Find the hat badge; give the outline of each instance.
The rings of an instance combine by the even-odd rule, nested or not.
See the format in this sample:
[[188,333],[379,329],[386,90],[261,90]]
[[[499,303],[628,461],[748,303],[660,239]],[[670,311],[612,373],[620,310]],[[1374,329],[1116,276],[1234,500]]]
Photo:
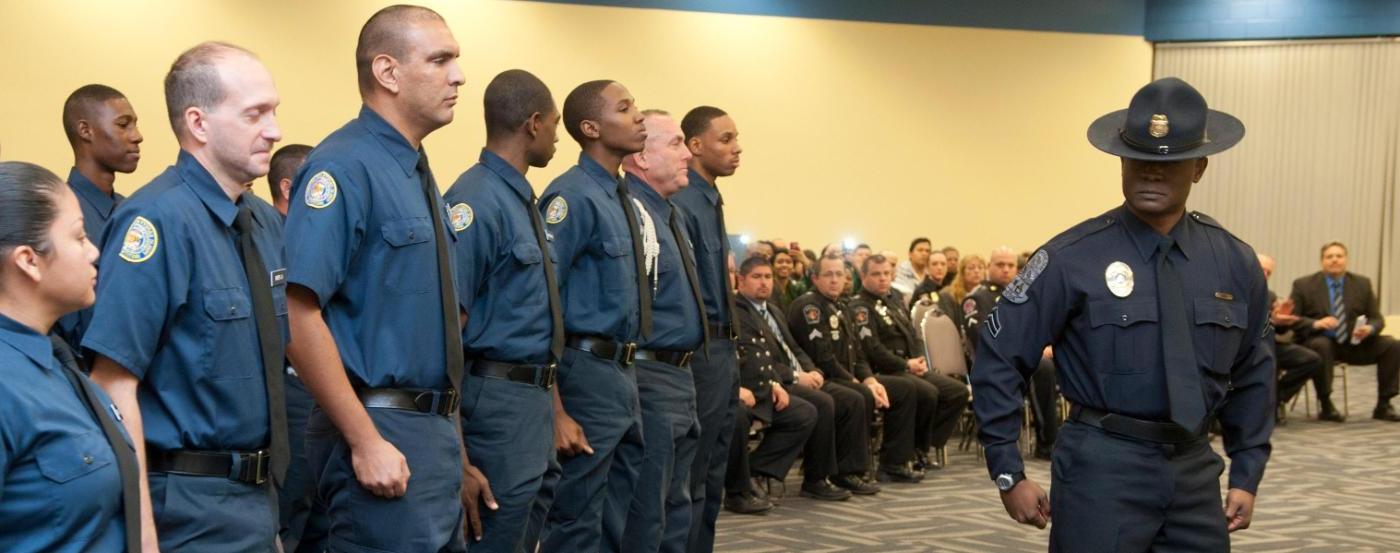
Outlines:
[[1148,131],[1150,135],[1155,138],[1162,138],[1168,135],[1170,131],[1168,117],[1164,114],[1153,114],[1149,122]]

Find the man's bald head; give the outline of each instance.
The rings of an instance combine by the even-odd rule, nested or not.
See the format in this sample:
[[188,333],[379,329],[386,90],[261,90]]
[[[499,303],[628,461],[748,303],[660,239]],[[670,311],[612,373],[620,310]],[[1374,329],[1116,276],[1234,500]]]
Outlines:
[[107,101],[126,98],[122,93],[111,87],[100,84],[88,84],[77,89],[67,98],[63,106],[62,117],[63,129],[71,146],[77,146],[79,121],[92,119],[96,114],[100,106]]
[[1256,255],[1266,279],[1270,278],[1276,267],[1276,261],[1272,256],[1261,253]]
[[172,65],[164,80],[164,89],[169,119],[177,138],[183,138],[187,133],[185,114],[189,108],[194,107],[204,111],[211,111],[226,98],[228,91],[218,68],[218,61],[231,56],[245,56],[257,60],[255,55],[246,49],[224,42],[204,42],[183,52]]
[[355,53],[357,76],[361,94],[365,95],[374,89],[376,82],[373,72],[372,63],[376,56],[385,55],[401,60],[408,55],[411,45],[403,31],[405,25],[422,21],[436,21],[445,22],[440,14],[426,7],[399,4],[386,7],[373,14],[365,23],[359,34]]
[[991,251],[988,260],[988,280],[1000,286],[1008,285],[1015,277],[1017,272],[1017,254],[1008,247],[1002,246]]

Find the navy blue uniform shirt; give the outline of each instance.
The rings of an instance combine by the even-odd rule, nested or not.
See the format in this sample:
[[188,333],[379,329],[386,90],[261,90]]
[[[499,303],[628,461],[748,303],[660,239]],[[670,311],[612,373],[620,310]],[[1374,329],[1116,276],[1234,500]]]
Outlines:
[[537,208],[533,190],[522,174],[496,154],[483,149],[479,162],[461,175],[444,196],[451,216],[449,227],[456,235],[455,273],[461,306],[469,315],[463,338],[466,356],[500,361],[536,364],[550,362],[551,317],[543,256],[550,252],[541,252],[531,220],[530,210]]
[[707,181],[693,169],[689,173],[689,185],[673,196],[673,203],[680,207],[685,215],[685,226],[694,243],[695,259],[708,319],[712,324],[729,325],[731,320],[724,288],[730,285],[726,246],[727,239],[719,215],[720,193],[714,184]]
[[578,164],[555,179],[541,197],[540,205],[557,263],[566,332],[570,335],[590,335],[623,342],[635,342],[639,336],[639,298],[632,240],[618,194],[619,176],[610,174],[585,153],[581,153]]
[[[368,107],[362,107],[359,116],[324,139],[308,156],[296,180],[286,225],[289,282],[315,293],[352,384],[377,388],[448,389],[441,301],[434,230],[429,209],[443,210],[444,224],[449,223],[439,195],[434,193],[431,207],[425,201],[417,165],[420,155],[396,129]],[[446,233],[454,243],[455,233]]]
[[[84,218],[84,228],[89,240],[96,245],[102,244],[102,236],[107,223],[117,205],[126,199],[123,195],[114,192],[110,197],[75,168],[69,172],[68,183],[78,199],[80,208]],[[82,333],[91,321],[91,307],[61,317],[55,327],[55,334],[67,341],[75,352],[81,351],[78,346],[81,342]]]
[[[973,379],[975,406],[992,476],[1024,469],[1016,444],[1021,422],[1023,382],[1039,365],[1044,346],[1051,344],[1063,394],[1069,402],[1136,418],[1168,422],[1169,412],[1155,273],[1156,249],[1161,236],[1122,206],[1074,227],[1050,241],[1033,256],[1024,271],[1003,292],[1003,298],[982,326]],[[1203,214],[1188,212],[1169,234],[1177,243],[1170,251],[1172,262],[1183,279],[1183,294],[1207,412],[1217,412],[1223,428],[1225,449],[1232,460],[1228,487],[1254,492],[1263,476],[1274,420],[1274,362],[1268,300],[1264,278],[1253,250]],[[1106,282],[1110,264],[1123,263],[1131,272],[1130,285],[1116,284],[1116,294]]]
[[[125,530],[121,499],[122,485],[115,454],[79,391],[69,382],[48,338],[0,314],[0,369],[5,374],[0,390],[0,552],[125,552]],[[92,386],[99,400],[110,407],[111,402],[100,388]]]
[[[655,272],[647,278],[654,290],[652,306],[653,326],[651,337],[640,345],[646,349],[693,351],[701,345],[705,320],[696,301],[680,252],[679,247],[691,247],[689,236],[684,227],[683,216],[679,209],[635,175],[627,174],[629,191],[644,207],[654,225],[660,249]],[[681,235],[674,236],[669,222],[674,209]]]
[[[194,157],[182,150],[175,164],[117,208],[101,249],[97,298],[92,321],[82,340],[83,347],[115,361],[143,382],[138,389],[146,443],[161,449],[250,450],[267,447],[269,424],[265,380],[251,295],[233,224],[239,208]],[[254,208],[255,243],[269,273],[277,322],[286,340],[286,290],[275,277],[284,273],[281,224],[265,210]]]

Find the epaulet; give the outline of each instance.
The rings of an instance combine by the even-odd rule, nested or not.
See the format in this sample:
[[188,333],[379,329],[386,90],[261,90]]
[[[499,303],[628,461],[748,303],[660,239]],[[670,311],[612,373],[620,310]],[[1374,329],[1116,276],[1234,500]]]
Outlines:
[[1065,231],[1048,241],[1041,249],[1060,250],[1094,234],[1101,232],[1113,226],[1118,220],[1112,211],[1086,220]]
[[1244,241],[1222,226],[1218,221],[1206,214],[1196,211],[1192,211],[1187,214],[1193,219],[1200,223],[1224,232],[1237,242],[1244,243]]

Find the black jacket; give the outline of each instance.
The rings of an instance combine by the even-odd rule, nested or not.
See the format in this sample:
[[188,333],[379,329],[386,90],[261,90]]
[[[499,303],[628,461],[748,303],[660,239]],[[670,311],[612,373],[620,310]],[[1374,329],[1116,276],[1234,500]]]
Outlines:
[[907,371],[907,360],[924,356],[924,343],[915,325],[909,320],[909,313],[903,306],[902,298],[894,294],[882,298],[864,289],[850,302],[851,314],[864,355],[874,371],[881,374],[901,374]]
[[[1312,328],[1313,322],[1331,315],[1331,310],[1328,289],[1324,274],[1321,271],[1295,280],[1290,294],[1295,304],[1294,313],[1301,317],[1294,329],[1304,341],[1323,332]],[[1367,277],[1348,272],[1344,275],[1343,300],[1347,315],[1346,328],[1351,330],[1357,317],[1364,314],[1367,318],[1367,324],[1374,326],[1373,336],[1380,334],[1385,325],[1384,318],[1379,309],[1378,299],[1374,292],[1371,282]]]
[[862,381],[871,376],[872,372],[857,341],[855,326],[849,318],[849,310],[844,299],[833,301],[817,292],[811,291],[794,300],[787,310],[788,323],[796,341],[812,360],[815,366],[827,380],[840,379]]

